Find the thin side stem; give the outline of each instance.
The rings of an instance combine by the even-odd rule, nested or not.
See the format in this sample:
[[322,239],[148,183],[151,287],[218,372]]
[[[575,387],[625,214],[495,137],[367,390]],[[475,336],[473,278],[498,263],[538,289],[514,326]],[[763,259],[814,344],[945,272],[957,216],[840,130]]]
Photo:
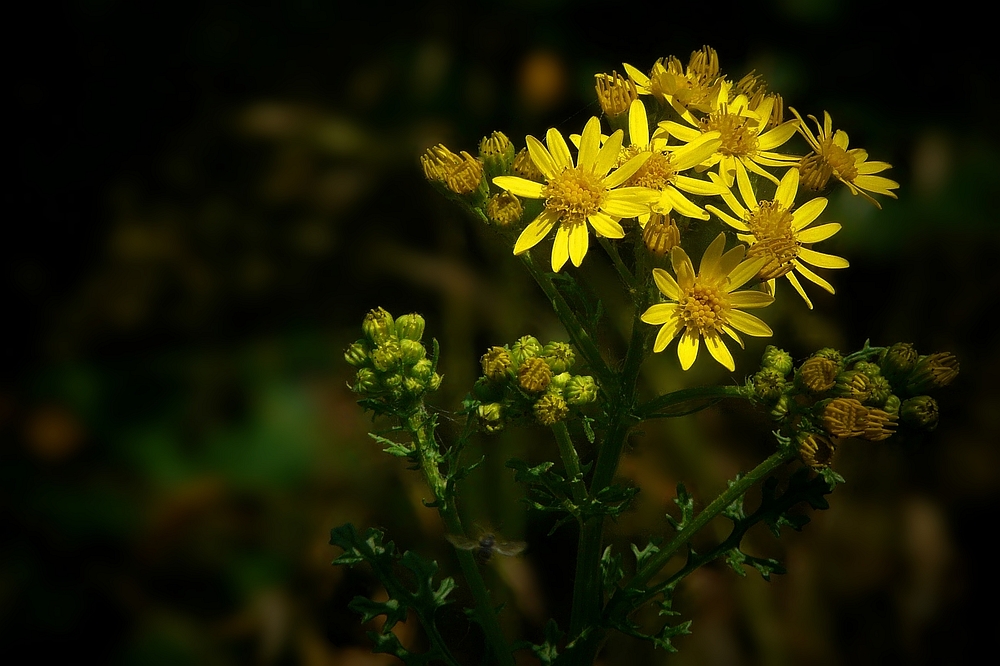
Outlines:
[[574,345],[601,381],[606,382],[611,376],[611,372],[600,353],[599,349],[590,335],[581,324],[574,311],[552,282],[550,277],[536,266],[527,252],[519,256],[533,278],[549,299],[556,314],[566,329]]
[[643,419],[665,414],[656,414],[661,410],[693,400],[707,400],[729,398],[739,398],[748,399],[750,395],[746,388],[741,386],[705,386],[678,390],[660,396],[638,407],[636,411],[636,416]]
[[622,281],[627,290],[632,291],[634,288],[634,277],[621,258],[616,246],[603,237],[597,237],[600,243],[610,258]]
[[[433,438],[433,429],[429,415],[422,411],[410,419],[409,428],[414,437],[420,456],[421,468],[427,482],[434,494],[439,513],[449,533],[464,536],[465,532],[456,508],[447,491],[447,482],[442,476],[439,468],[440,456]],[[456,549],[456,554],[467,583],[475,601],[477,617],[484,631],[487,642],[497,661],[502,666],[516,666],[512,652],[502,630],[489,593],[472,552]]]

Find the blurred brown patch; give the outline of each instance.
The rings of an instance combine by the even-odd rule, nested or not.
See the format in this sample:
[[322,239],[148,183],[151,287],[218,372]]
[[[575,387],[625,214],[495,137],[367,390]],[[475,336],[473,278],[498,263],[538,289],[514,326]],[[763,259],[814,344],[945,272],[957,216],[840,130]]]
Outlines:
[[535,113],[543,112],[556,106],[566,96],[567,84],[567,73],[565,64],[560,56],[548,51],[536,51],[528,54],[522,62],[519,77],[519,95],[526,109]]
[[80,448],[84,441],[84,430],[77,417],[66,408],[56,405],[37,407],[27,418],[24,427],[25,442],[30,452],[38,458],[48,462],[58,462],[69,458]]

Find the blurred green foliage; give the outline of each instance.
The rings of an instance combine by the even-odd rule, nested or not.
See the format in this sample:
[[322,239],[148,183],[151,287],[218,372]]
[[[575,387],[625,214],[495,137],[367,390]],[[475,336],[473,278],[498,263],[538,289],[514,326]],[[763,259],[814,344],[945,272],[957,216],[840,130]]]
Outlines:
[[[14,157],[16,215],[9,215],[3,267],[8,341],[0,360],[0,508],[4,529],[0,589],[4,644],[45,661],[77,654],[119,664],[379,663],[347,602],[357,594],[379,595],[374,579],[330,566],[329,528],[347,522],[385,527],[399,546],[438,559],[448,576],[456,564],[419,482],[365,436],[370,425],[345,386],[350,373],[341,355],[369,307],[423,312],[442,347],[442,414],[456,409],[486,348],[528,333],[552,340],[564,335],[504,246],[441,200],[422,179],[416,158],[437,141],[468,150],[494,128],[516,138],[555,125],[573,130],[595,110],[591,75],[712,44],[733,77],[755,68],[798,110],[819,115],[826,108],[855,144],[893,164],[900,197],[879,214],[858,197],[834,198],[830,217],[846,224],[826,250],[850,258],[853,267],[834,276],[837,296],[816,295],[816,311],[781,297],[769,313],[775,339],[798,358],[816,347],[904,341],[957,354],[963,376],[941,400],[942,426],[927,439],[844,446],[835,465],[847,481],[830,498],[832,509],[778,547],[763,533],[746,542],[789,568],[769,584],[717,567],[698,572],[675,600],[694,625],[669,664],[962,663],[986,633],[981,580],[992,575],[980,541],[1000,491],[999,351],[991,322],[1000,286],[992,261],[999,235],[991,197],[998,185],[990,87],[998,64],[977,27],[848,3],[781,2],[760,9],[751,27],[722,7],[649,7],[670,17],[646,20],[637,8],[557,1],[492,6],[439,2],[393,11],[360,4],[349,21],[337,5],[305,2],[255,9],[234,3],[132,5],[110,2],[73,2],[28,25],[61,64],[17,63],[12,89],[21,120]],[[564,528],[547,542],[545,519],[526,515],[504,460],[515,455],[538,463],[556,454],[542,432],[480,440],[488,458],[461,504],[467,517],[529,542],[528,553],[487,573],[507,605],[508,634],[544,640],[543,617],[566,618],[574,535]],[[613,540],[657,534],[680,478],[702,499],[769,450],[765,418],[736,406],[657,424],[633,439],[621,473],[643,489],[636,508],[611,526]],[[612,641],[606,663],[658,663],[665,653]],[[680,388],[669,358],[657,358],[645,376],[647,392]],[[689,385],[728,379],[705,364],[682,378]],[[473,655],[476,632],[458,615],[451,626]],[[750,368],[763,343],[737,359],[738,373]],[[411,622],[399,625],[403,643],[422,640]],[[616,9],[629,14],[624,29],[606,23]],[[613,279],[610,269],[593,262],[589,277]],[[605,304],[613,326],[619,309],[610,295]],[[665,26],[652,41],[646,23]]]

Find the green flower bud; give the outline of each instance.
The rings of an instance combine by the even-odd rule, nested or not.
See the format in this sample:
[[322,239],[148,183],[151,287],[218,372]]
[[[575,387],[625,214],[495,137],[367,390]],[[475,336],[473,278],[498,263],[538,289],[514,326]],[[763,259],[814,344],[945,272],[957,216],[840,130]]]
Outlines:
[[892,394],[892,388],[888,380],[879,374],[874,377],[870,377],[871,383],[870,388],[871,392],[867,403],[874,406],[881,407],[885,405],[887,400]]
[[572,377],[572,375],[568,372],[563,372],[553,376],[548,390],[554,390],[562,392]]
[[878,364],[866,361],[859,361],[853,365],[853,370],[861,372],[867,376],[868,378],[873,380],[877,377],[881,377],[881,370]]
[[489,349],[481,358],[481,364],[485,377],[493,381],[498,381],[506,378],[513,364],[510,352],[503,347],[495,346]]
[[836,449],[834,443],[827,437],[811,433],[798,433],[796,437],[798,445],[799,454],[804,463],[814,469],[829,467]]
[[855,370],[850,370],[839,374],[836,379],[833,389],[833,394],[840,397],[853,398],[860,402],[864,402],[868,400],[871,394],[871,380],[862,372]]
[[394,393],[398,393],[402,390],[403,384],[403,377],[398,374],[391,374],[383,377],[382,382],[386,389]]
[[377,345],[382,343],[395,337],[395,331],[393,318],[387,311],[380,307],[369,312],[364,319],[362,326],[365,335],[372,344]]
[[828,347],[819,350],[813,354],[813,357],[829,359],[841,367],[843,363],[843,356],[838,350]]
[[543,348],[537,339],[532,336],[524,336],[519,339],[511,346],[510,353],[513,365],[518,368],[528,359],[538,356],[541,354]]
[[773,420],[778,421],[784,419],[787,415],[791,404],[791,400],[788,395],[783,394],[778,399],[770,411],[770,415]]
[[410,339],[403,339],[398,343],[401,350],[401,357],[404,363],[408,365],[412,365],[426,357],[426,351],[424,347],[420,342]]
[[828,433],[837,437],[859,437],[864,433],[868,418],[868,409],[861,404],[858,400],[850,398],[834,398],[826,403],[822,410],[822,422]]
[[395,322],[395,329],[398,336],[401,340],[419,341],[423,334],[425,326],[425,321],[423,317],[416,313],[401,315]]
[[800,388],[812,393],[820,394],[834,387],[839,370],[839,365],[831,359],[814,355],[805,361],[798,369],[795,376],[796,383]]
[[538,393],[545,390],[551,382],[552,378],[552,372],[548,365],[543,359],[535,357],[525,360],[520,366],[518,372],[518,384],[525,391],[532,393]]
[[378,379],[376,373],[372,370],[368,368],[363,368],[358,370],[352,390],[357,393],[364,395],[373,394],[378,388]]
[[787,384],[782,372],[772,367],[766,367],[754,374],[752,381],[754,392],[759,399],[765,402],[770,403],[776,402],[781,396]]
[[486,172],[491,181],[494,176],[509,175],[516,153],[513,145],[507,137],[500,131],[494,131],[491,135],[482,139],[479,145],[479,157],[482,161]]
[[566,371],[575,363],[575,356],[572,348],[569,344],[562,342],[550,342],[543,347],[541,356],[549,366],[553,373],[558,374]]
[[793,368],[792,356],[785,351],[769,344],[765,349],[761,361],[761,365],[762,369],[772,369],[779,373],[783,377],[787,375]]
[[439,389],[441,384],[443,380],[443,376],[437,373],[433,373],[428,381],[426,385],[428,391],[435,391]]
[[908,375],[914,368],[918,359],[917,351],[911,343],[895,343],[884,352],[880,364],[882,374],[894,384]]
[[433,365],[430,359],[424,358],[417,361],[410,370],[410,376],[422,382],[426,383],[431,377],[433,370]]
[[501,227],[505,227],[510,226],[520,221],[523,214],[523,205],[516,195],[506,191],[503,191],[490,197],[487,202],[485,211],[488,219],[494,224]]
[[569,404],[576,405],[586,404],[597,400],[598,391],[596,383],[593,377],[588,375],[572,376],[567,384],[564,393]]
[[392,368],[396,367],[403,359],[402,351],[399,342],[393,339],[387,339],[370,353],[373,365],[380,371],[385,372]]
[[898,415],[901,404],[900,398],[894,394],[890,394],[882,407],[888,414]]
[[405,392],[413,396],[417,396],[424,392],[426,385],[425,383],[413,377],[405,377],[403,380],[403,388]]
[[909,393],[916,394],[949,385],[957,376],[959,372],[959,364],[956,357],[952,354],[947,352],[940,352],[926,356],[921,356],[906,383],[906,388]]
[[361,367],[365,365],[369,362],[369,347],[366,340],[358,340],[350,345],[345,352],[345,358],[346,362],[355,367]]
[[906,424],[928,430],[934,430],[938,423],[939,415],[937,402],[930,396],[922,395],[902,401],[899,411],[900,419]]
[[489,432],[494,432],[503,428],[503,406],[499,403],[495,403],[482,404],[477,407],[477,415],[480,420],[481,425]]
[[564,419],[568,414],[569,410],[566,402],[562,397],[557,394],[551,393],[546,393],[533,405],[533,411],[536,418],[542,425],[550,426]]

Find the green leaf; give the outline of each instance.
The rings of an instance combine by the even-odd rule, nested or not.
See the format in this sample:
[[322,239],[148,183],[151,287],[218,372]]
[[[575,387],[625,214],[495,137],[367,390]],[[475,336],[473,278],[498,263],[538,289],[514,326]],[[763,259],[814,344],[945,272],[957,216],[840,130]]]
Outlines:
[[677,494],[674,500],[675,504],[681,509],[681,518],[679,521],[675,519],[669,514],[665,515],[667,520],[676,532],[681,532],[694,517],[694,500],[688,493],[684,485],[680,482],[677,487]]
[[636,559],[636,566],[637,570],[642,568],[648,559],[649,559],[659,552],[659,544],[662,543],[662,538],[658,537],[654,537],[649,542],[646,547],[641,550],[634,544],[630,545]]
[[608,546],[604,551],[600,563],[603,589],[606,595],[610,595],[614,590],[618,588],[618,584],[624,579],[625,573],[622,564],[622,554],[612,555],[612,547]]

